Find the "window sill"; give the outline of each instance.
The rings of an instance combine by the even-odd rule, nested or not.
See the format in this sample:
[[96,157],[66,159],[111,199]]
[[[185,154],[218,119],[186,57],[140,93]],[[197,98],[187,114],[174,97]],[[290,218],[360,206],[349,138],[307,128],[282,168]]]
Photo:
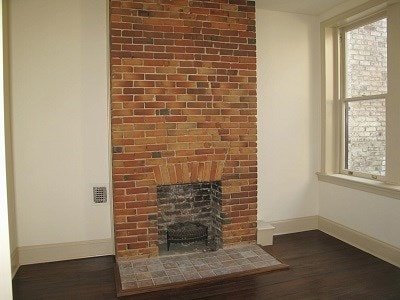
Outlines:
[[391,198],[400,199],[400,186],[387,184],[379,181],[340,174],[324,174],[318,172],[317,175],[319,181],[325,182],[341,186],[359,190]]

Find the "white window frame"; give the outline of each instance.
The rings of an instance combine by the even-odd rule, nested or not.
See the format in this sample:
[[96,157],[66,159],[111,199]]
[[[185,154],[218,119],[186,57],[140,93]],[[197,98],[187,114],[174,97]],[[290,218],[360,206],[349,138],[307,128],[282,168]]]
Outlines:
[[[321,89],[322,94],[321,111],[321,170],[317,173],[319,180],[394,198],[400,199],[400,76],[400,38],[400,0],[388,1],[372,0],[349,11],[321,23],[321,63],[322,67],[321,80],[322,84]],[[345,173],[343,162],[344,149],[343,144],[343,96],[340,90],[342,78],[340,71],[344,66],[340,64],[341,51],[339,37],[340,31],[353,25],[359,26],[364,22],[368,23],[370,20],[382,18],[383,14],[387,17],[388,35],[388,90],[386,95],[386,175],[373,177],[369,174]]]

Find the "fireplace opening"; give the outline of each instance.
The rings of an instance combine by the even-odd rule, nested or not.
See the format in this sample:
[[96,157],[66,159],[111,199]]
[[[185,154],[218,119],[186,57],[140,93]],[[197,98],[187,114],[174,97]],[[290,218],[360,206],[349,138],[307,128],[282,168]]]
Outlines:
[[160,255],[175,253],[183,253],[210,250],[215,250],[222,247],[222,225],[221,210],[222,206],[221,193],[221,181],[214,181],[212,182],[202,182],[157,186],[157,193],[158,215],[158,242]]

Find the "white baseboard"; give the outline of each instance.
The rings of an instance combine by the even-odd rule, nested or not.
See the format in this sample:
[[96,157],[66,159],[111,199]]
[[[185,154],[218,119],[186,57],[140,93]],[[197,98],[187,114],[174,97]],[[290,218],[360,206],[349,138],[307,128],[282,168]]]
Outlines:
[[332,236],[381,259],[398,267],[400,267],[400,249],[369,236],[337,223],[322,217],[318,217],[318,229]]
[[39,263],[67,260],[98,256],[113,255],[114,253],[114,243],[112,239],[101,239],[97,240],[54,244],[49,244],[34,246],[29,246],[17,247],[15,256],[18,258],[17,266]]
[[[274,231],[274,235],[278,235],[313,230],[319,230],[358,248],[400,268],[400,249],[369,236],[335,222],[319,216],[312,216],[273,222],[270,223],[271,227],[275,227]],[[31,246],[19,247],[14,250],[11,256],[12,270],[13,277],[17,271],[19,266],[23,265],[81,258],[110,255],[114,255],[114,243],[112,239],[102,239],[89,241]]]
[[19,257],[18,248],[16,248],[12,251],[11,256],[11,265],[12,277],[14,277],[16,273],[17,272],[20,265],[19,264]]
[[400,267],[400,249],[357,231],[335,222],[319,216],[306,217],[272,222],[270,224],[275,228],[274,235],[293,233],[317,229],[332,236],[349,244],[381,259],[398,267]]
[[277,235],[293,233],[318,229],[318,216],[310,216],[308,217],[304,217],[298,218],[279,221],[271,222],[271,226],[275,227],[274,234],[275,235]]

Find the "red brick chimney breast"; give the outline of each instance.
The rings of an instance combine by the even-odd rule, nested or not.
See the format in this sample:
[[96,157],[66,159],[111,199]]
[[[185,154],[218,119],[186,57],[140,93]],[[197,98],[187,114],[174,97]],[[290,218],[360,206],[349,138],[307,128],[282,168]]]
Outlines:
[[153,256],[158,254],[157,203],[157,186],[162,185],[196,182],[221,181],[222,189],[223,245],[256,241],[257,198],[256,63],[255,1],[237,0],[215,0],[201,1],[179,0],[110,0],[110,47],[111,71],[112,167],[115,236],[117,256]]

